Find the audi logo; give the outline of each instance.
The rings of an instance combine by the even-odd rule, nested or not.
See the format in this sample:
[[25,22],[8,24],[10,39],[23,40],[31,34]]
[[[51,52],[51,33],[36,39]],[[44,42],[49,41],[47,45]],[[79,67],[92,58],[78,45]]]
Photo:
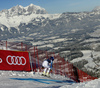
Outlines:
[[26,63],[26,59],[22,56],[14,56],[8,55],[10,56],[7,56],[6,60],[9,65],[25,65]]

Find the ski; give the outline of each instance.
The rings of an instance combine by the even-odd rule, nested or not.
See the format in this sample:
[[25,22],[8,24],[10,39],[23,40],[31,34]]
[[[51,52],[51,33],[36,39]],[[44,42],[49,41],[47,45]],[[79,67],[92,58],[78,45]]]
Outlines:
[[42,74],[41,76],[49,78],[53,79],[51,78],[53,77]]

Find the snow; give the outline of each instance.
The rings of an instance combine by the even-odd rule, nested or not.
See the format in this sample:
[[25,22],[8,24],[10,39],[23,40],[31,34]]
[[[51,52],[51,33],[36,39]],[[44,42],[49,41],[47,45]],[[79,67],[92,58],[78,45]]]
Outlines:
[[53,49],[55,50],[60,49],[65,47],[55,47]]
[[[40,47],[50,47],[53,48],[54,47],[54,44],[52,44],[52,43],[62,42],[62,41],[66,41],[67,39],[66,38],[57,38],[58,36],[50,37],[50,38],[45,38],[43,39],[44,41],[37,41],[37,42],[31,41],[31,42],[33,45],[37,45],[39,49]],[[36,33],[34,33],[33,35],[36,35]],[[57,49],[58,47],[54,49]],[[59,48],[62,48],[62,47],[59,47]],[[32,34],[30,36],[32,35]],[[44,35],[45,36],[45,35]],[[50,43],[51,43],[51,44]]]
[[[99,70],[100,66],[99,68],[100,64],[99,62],[95,62],[94,63],[93,58],[96,59],[98,57],[100,57],[100,52],[93,51],[89,50],[84,50],[80,52],[84,53],[83,54],[83,57],[76,58],[71,61],[71,63],[79,62],[80,61],[84,59],[85,60],[89,62],[83,66],[85,67],[85,68],[89,70],[92,70],[94,73],[94,69],[92,68],[98,68]],[[92,52],[93,57],[92,59],[91,54]]]
[[[43,8],[39,6],[33,5],[35,4],[31,4],[28,6],[24,7],[20,5],[18,5],[7,10],[4,10],[0,11],[0,24],[2,24],[8,27],[8,28],[11,27],[16,27],[20,25],[20,23],[26,23],[26,24],[30,22],[31,20],[36,19],[34,20],[39,21],[39,17],[40,19],[44,17],[45,19],[48,18],[51,20],[58,18],[60,18],[58,17],[62,14],[47,14],[47,13],[44,8]],[[41,12],[37,14],[38,9],[40,12],[41,10]],[[20,15],[17,14],[21,13],[20,14]],[[30,13],[31,10],[31,15]]]
[[40,7],[40,6],[35,5],[31,3],[29,6],[24,7],[26,10],[26,12],[29,7],[30,5],[30,7],[34,7],[36,9],[40,9],[41,11],[41,9],[45,10],[45,9]]
[[[0,71],[0,88],[100,88],[100,84],[98,83],[100,83],[100,79],[96,79],[88,82],[78,83],[75,82],[71,83],[66,82],[69,80],[71,81],[69,78],[57,75],[52,75],[52,78],[54,79],[52,79],[45,77],[41,76],[41,73],[38,73],[38,72],[34,74],[32,73],[34,72],[26,72],[10,71]],[[61,84],[60,81],[61,81],[63,82]],[[66,81],[62,81],[62,80],[64,80]],[[58,82],[56,82],[57,80]]]
[[41,76],[41,73],[38,73],[38,72],[34,74],[32,73],[34,72],[25,72],[11,71],[0,71],[0,88],[58,88],[56,87],[61,86],[66,84],[68,83],[56,83],[56,81],[60,81],[59,82],[63,79],[63,80],[67,79],[65,80],[69,80],[69,78],[66,78],[61,76],[57,76],[53,75],[54,77],[53,78],[55,79],[51,79],[46,77]]
[[[96,37],[100,37],[100,29],[95,30],[93,33],[90,33],[90,36]],[[99,27],[100,27],[100,25],[96,26]],[[99,19],[98,18],[98,20],[99,20]]]
[[42,39],[44,40],[48,40],[53,39],[51,40],[58,38],[60,36],[52,36],[54,37],[49,37]]
[[[100,86],[100,78],[98,79],[97,79],[90,81],[81,83],[77,83],[72,80],[69,78],[64,76],[52,74],[50,74],[51,78],[46,78],[48,77],[41,76],[41,72],[36,72],[37,73],[33,74],[35,72],[30,72],[18,71],[0,71],[0,88],[99,88]],[[90,58],[90,55],[91,51],[87,50],[86,51],[82,51],[84,54],[83,58]],[[95,56],[99,56],[99,52],[93,52],[94,57]],[[79,59],[75,60],[78,61],[79,61]],[[6,48],[4,47],[3,47],[4,49]],[[92,60],[87,60],[90,61]]]
[[98,83],[100,83],[100,79],[96,79],[88,82],[79,83],[75,83],[71,85],[65,85],[59,88],[100,88],[100,84]]
[[49,47],[53,48],[51,47],[55,46],[52,44],[48,44],[46,45],[38,46],[38,48]]
[[6,17],[5,14],[2,14],[0,17],[0,24],[3,24],[8,27],[15,27],[19,26],[20,23],[26,23],[27,24],[28,23],[33,19],[44,17],[46,18],[50,18],[51,20],[54,19],[58,18],[60,15],[61,14],[34,14],[23,16],[25,15],[16,16],[10,17]]
[[93,11],[99,11],[100,10],[100,6],[98,6],[94,8]]

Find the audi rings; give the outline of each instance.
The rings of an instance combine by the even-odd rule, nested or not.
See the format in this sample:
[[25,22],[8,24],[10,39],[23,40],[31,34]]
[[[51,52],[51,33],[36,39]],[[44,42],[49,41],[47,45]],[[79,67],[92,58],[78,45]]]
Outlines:
[[25,65],[26,63],[26,59],[22,56],[14,56],[8,55],[10,56],[7,56],[6,60],[9,65]]

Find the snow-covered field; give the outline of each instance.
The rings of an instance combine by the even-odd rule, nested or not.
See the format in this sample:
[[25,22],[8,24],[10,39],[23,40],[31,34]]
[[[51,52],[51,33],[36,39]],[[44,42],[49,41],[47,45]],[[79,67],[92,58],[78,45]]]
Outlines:
[[10,71],[0,71],[0,88],[100,88],[100,84],[98,83],[100,83],[100,79],[97,79],[89,82],[77,83],[74,82],[68,78],[62,77],[64,76],[52,75],[52,79],[45,77],[41,76],[39,73],[33,74],[33,72],[26,72]]
[[[100,64],[99,62],[94,62],[93,59],[94,58],[100,57],[100,52],[93,51],[89,50],[85,50],[81,51],[83,53],[83,57],[80,57],[72,60],[71,63],[79,62],[80,61],[84,59],[85,60],[89,62],[83,66],[89,70],[92,70],[93,71],[91,68],[95,68],[96,67],[97,68],[98,67],[98,70],[100,67],[97,66],[99,66],[100,66]],[[91,55],[92,53],[93,57],[92,59]],[[90,68],[89,68],[89,67],[90,67]]]

